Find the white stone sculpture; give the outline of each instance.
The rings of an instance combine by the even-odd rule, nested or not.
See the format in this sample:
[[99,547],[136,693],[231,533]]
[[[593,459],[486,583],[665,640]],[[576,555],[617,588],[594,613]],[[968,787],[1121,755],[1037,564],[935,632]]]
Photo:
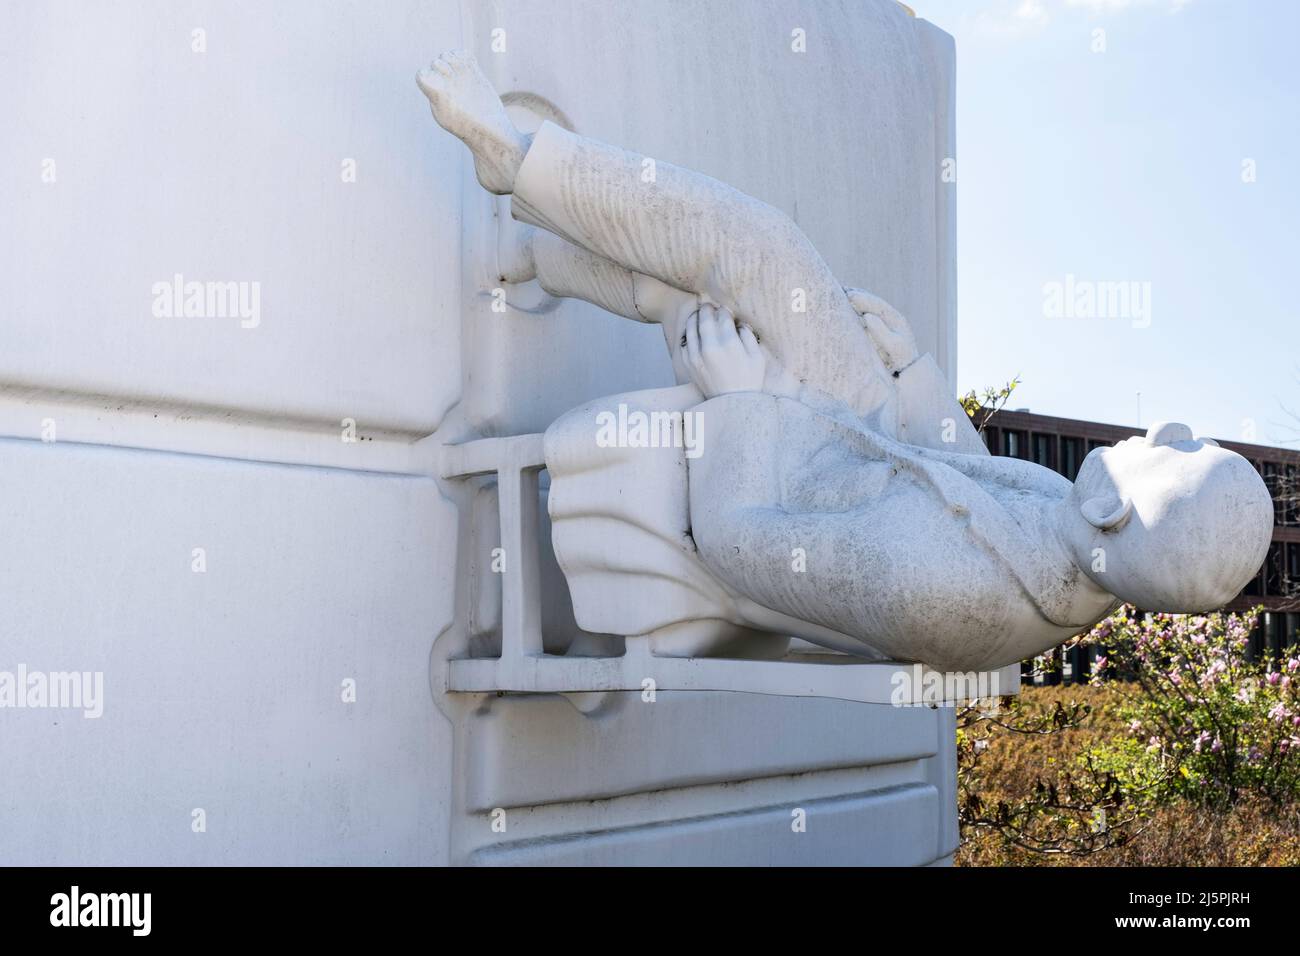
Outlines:
[[[592,632],[649,635],[655,654],[781,656],[791,635],[857,655],[923,662],[940,670],[992,669],[1027,658],[1090,626],[1124,600],[1149,610],[1199,611],[1225,604],[1257,571],[1268,547],[1273,509],[1264,483],[1246,460],[1172,422],[1152,426],[1147,435],[1090,453],[1074,483],[1030,462],[989,456],[930,355],[919,355],[906,319],[872,294],[842,288],[798,226],[778,211],[708,177],[580,137],[548,122],[532,138],[517,132],[471,56],[451,52],[417,76],[437,121],[471,148],[481,185],[510,196],[517,227],[503,281],[537,280],[551,294],[585,299],[624,317],[661,324],[680,386],[601,399],[564,415],[547,431],[546,450],[555,551],[570,585],[578,624]],[[598,440],[602,424],[638,417],[676,430],[612,443]],[[698,425],[694,446],[687,448],[688,423]]]

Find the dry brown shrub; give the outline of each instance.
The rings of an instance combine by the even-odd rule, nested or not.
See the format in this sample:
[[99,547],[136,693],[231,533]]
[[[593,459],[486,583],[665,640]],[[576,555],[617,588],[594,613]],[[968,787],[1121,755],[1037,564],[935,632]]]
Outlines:
[[[1046,855],[1010,846],[998,833],[978,829],[965,832],[955,863],[966,866],[1014,865],[1115,866],[1300,866],[1300,803],[1282,809],[1244,800],[1229,811],[1215,811],[1185,800],[1153,809],[1134,830],[1127,845],[1103,849],[1086,856]],[[1087,703],[1093,710],[1079,727],[1044,736],[998,735],[979,762],[985,780],[980,795],[988,803],[1021,799],[1032,793],[1039,778],[1046,784],[1061,783],[1063,774],[1075,766],[1076,758],[1091,747],[1129,732],[1114,710],[1118,699],[1114,685],[1098,686],[1025,687],[1020,694],[1025,711],[1051,712],[1057,701]]]

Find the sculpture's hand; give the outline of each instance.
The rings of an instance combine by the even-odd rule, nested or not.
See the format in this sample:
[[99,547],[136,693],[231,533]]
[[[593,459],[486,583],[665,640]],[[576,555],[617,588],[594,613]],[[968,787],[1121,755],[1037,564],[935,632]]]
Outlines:
[[891,370],[902,369],[917,358],[918,352],[913,332],[908,322],[893,306],[871,293],[861,289],[846,287],[845,291],[853,307],[862,318],[865,327],[882,356]]
[[765,377],[767,360],[752,330],[745,324],[738,328],[731,311],[703,304],[700,309],[687,320],[685,340],[686,366],[693,382],[707,398],[732,392],[761,391]]

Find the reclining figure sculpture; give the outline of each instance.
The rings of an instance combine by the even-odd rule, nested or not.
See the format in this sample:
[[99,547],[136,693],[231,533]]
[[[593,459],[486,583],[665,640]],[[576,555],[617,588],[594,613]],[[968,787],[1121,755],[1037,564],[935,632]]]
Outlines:
[[[1157,423],[1145,435],[1091,452],[1073,483],[1038,464],[990,456],[930,355],[919,355],[907,320],[870,292],[842,288],[800,229],[781,212],[707,176],[659,162],[647,183],[643,158],[545,123],[533,137],[518,132],[471,55],[449,52],[416,76],[438,123],[470,147],[481,186],[512,199],[514,254],[502,269],[505,281],[537,280],[550,294],[584,299],[625,318],[661,324],[679,386],[601,399],[562,416],[546,433],[554,548],[571,588],[578,624],[591,632],[649,636],[655,654],[780,657],[792,636],[860,656],[922,662],[941,671],[993,669],[1037,654],[1091,626],[1124,601],[1152,611],[1195,612],[1222,606],[1259,570],[1270,540],[1272,517],[1270,494],[1249,461],[1177,423]],[[596,439],[601,414],[619,408],[690,415],[700,424],[698,458],[677,447],[606,447]]]

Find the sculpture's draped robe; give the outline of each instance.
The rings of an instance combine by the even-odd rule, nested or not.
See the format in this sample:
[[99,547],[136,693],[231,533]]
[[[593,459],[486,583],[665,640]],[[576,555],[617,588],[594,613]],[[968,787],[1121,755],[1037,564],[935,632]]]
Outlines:
[[[931,448],[900,443],[871,432],[846,408],[828,402],[819,407],[759,392],[727,395],[703,403],[692,385],[603,398],[564,415],[547,432],[546,446],[555,552],[567,577],[579,626],[603,633],[641,634],[687,620],[711,619],[784,632],[834,647],[956,670],[1002,666],[1074,633],[1108,611],[1111,600],[1076,606],[1077,570],[1035,544],[1041,528],[1024,528],[1004,505],[1006,497],[1030,492],[1042,499],[1065,497],[1070,483],[1046,470],[1015,460],[990,458],[954,401],[943,396],[944,378],[928,356],[898,379],[903,419]],[[700,415],[699,457],[688,458],[683,447],[603,447],[596,442],[601,411],[617,415],[622,404],[624,419],[638,411],[687,410]],[[960,420],[946,419],[961,439],[946,444],[925,425],[946,401]],[[954,625],[969,639],[951,640]]]
[[[1050,541],[1051,511],[1069,494],[1069,482],[1046,469],[1012,459],[957,454],[905,445],[869,431],[847,415],[828,414],[787,398],[755,393],[720,396],[700,406],[705,452],[689,466],[690,508],[694,537],[705,565],[728,586],[767,608],[852,636],[892,659],[920,660],[942,670],[988,669],[1010,664],[1072,635],[1109,611],[1115,600],[1088,587],[1080,570]],[[802,570],[792,571],[794,555],[800,555]]]

